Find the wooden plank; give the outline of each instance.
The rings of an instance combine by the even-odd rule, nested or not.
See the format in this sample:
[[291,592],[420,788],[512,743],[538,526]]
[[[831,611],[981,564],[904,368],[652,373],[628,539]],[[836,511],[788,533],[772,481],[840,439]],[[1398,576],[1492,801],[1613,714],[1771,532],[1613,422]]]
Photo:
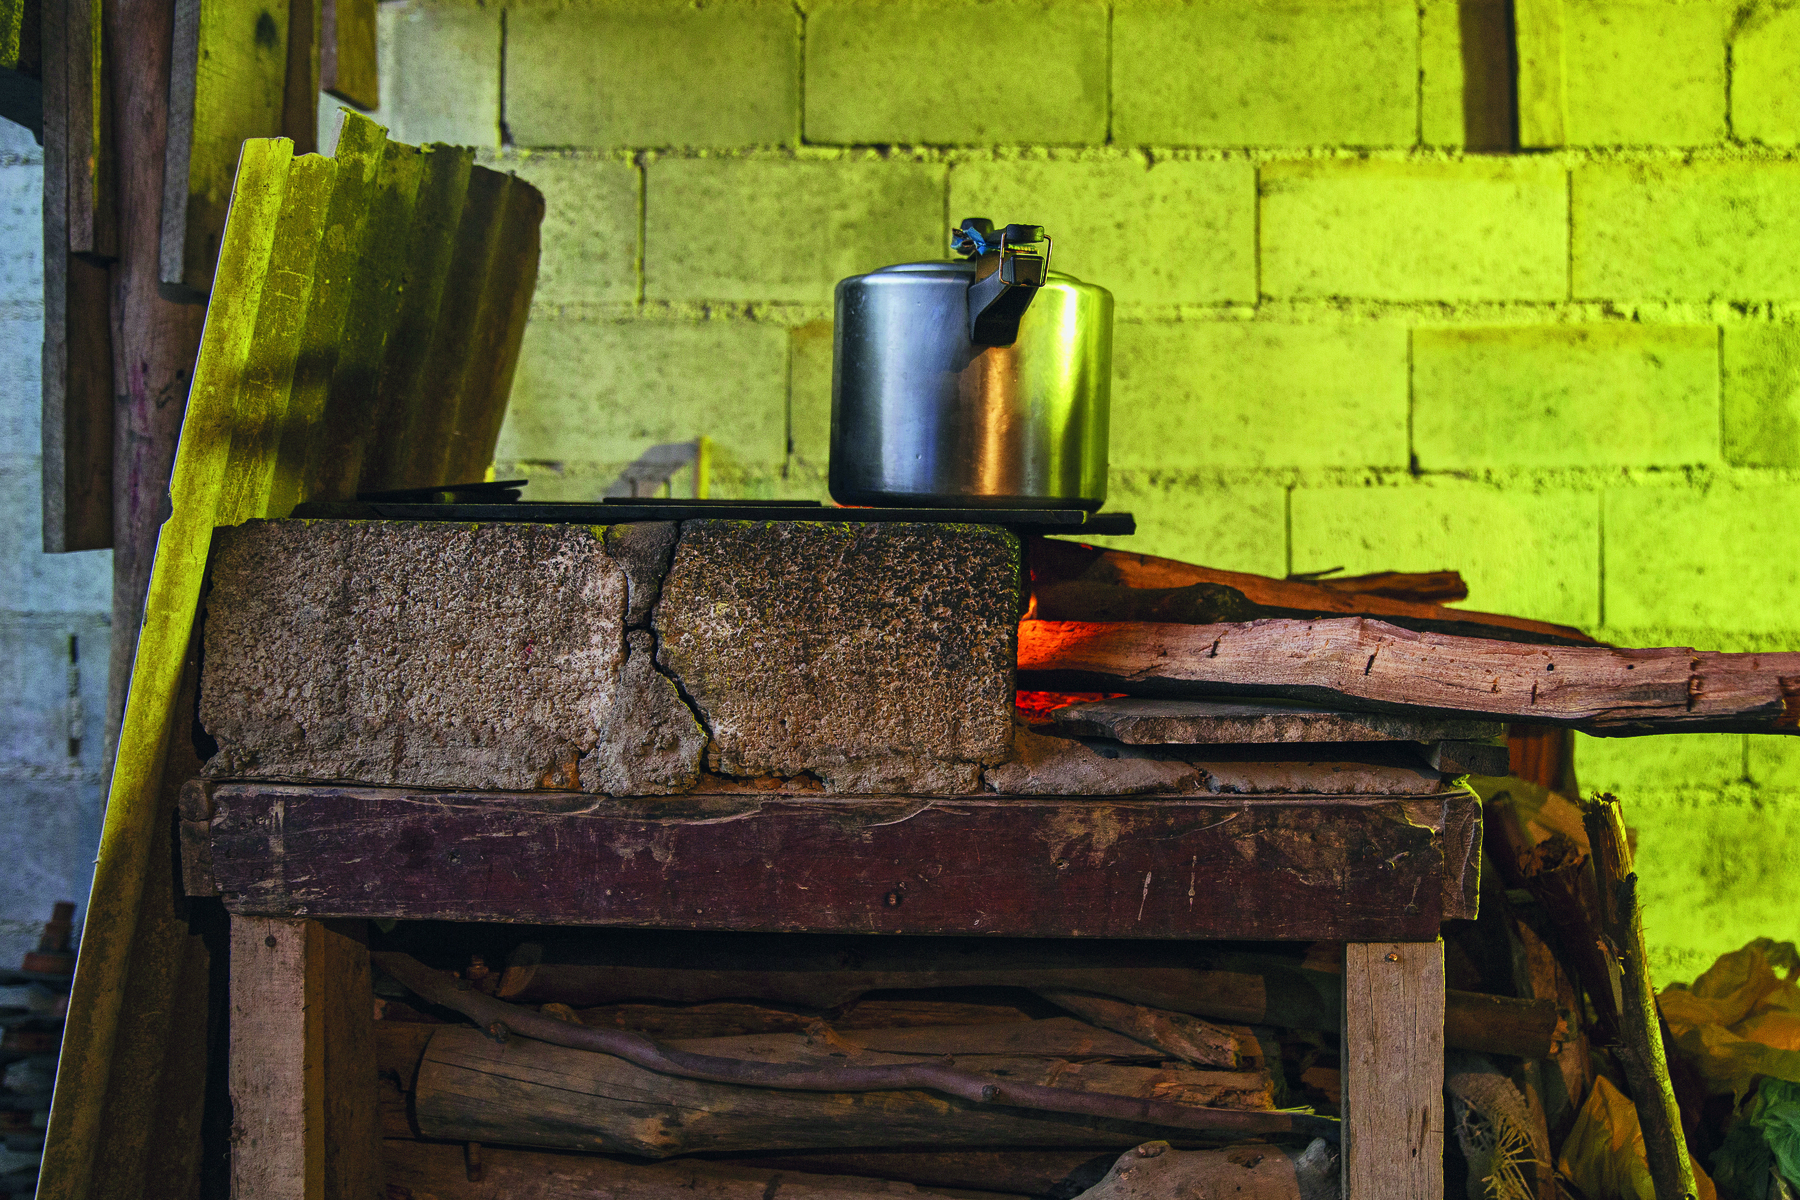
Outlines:
[[1025,621],[1019,628],[1020,687],[1123,690],[1142,695],[1202,696],[1210,694],[1272,696],[1374,711],[1453,713],[1561,725],[1614,736],[1661,732],[1800,732],[1800,653],[1715,653],[1682,648],[1629,649],[1595,646],[1555,647],[1414,632],[1364,617],[1306,621],[1272,620],[1213,625]]
[[377,47],[377,0],[324,0],[321,11],[321,89],[361,109],[374,110],[380,107]]
[[1127,743],[1143,745],[1376,742],[1388,741],[1431,742],[1442,739],[1479,740],[1501,736],[1503,724],[1447,716],[1352,712],[1233,699],[1209,700],[1160,700],[1127,697],[1068,705],[1051,711],[1053,721],[1074,733],[1111,738]]
[[279,134],[293,141],[296,155],[317,153],[318,108],[321,85],[321,60],[322,0],[289,0],[282,110]]
[[1282,579],[1206,567],[1165,558],[1094,547],[1041,536],[1028,542],[1028,564],[1034,586],[1076,581],[1134,589],[1175,589],[1210,583],[1233,589],[1251,604],[1287,612],[1257,614],[1272,617],[1351,615],[1376,616],[1399,625],[1434,628],[1441,632],[1480,636],[1485,626],[1488,636],[1553,644],[1594,644],[1594,639],[1576,628],[1503,615],[1406,601],[1387,596],[1341,590],[1316,581]]
[[212,865],[229,907],[242,913],[587,923],[665,928],[1102,937],[1349,939],[1373,929],[1436,934],[1446,881],[1475,871],[1469,849],[1446,869],[1440,828],[1419,823],[1417,807],[1475,809],[1466,791],[1414,802],[1305,798],[830,798],[722,796],[590,804],[592,798],[233,783],[216,789]]
[[113,157],[111,99],[106,60],[103,55],[103,21],[101,0],[59,0],[64,22],[63,128],[66,139],[65,176],[67,203],[67,251],[106,260],[116,256],[118,244]]
[[231,918],[231,1046],[227,1073],[234,1128],[231,1168],[233,1195],[241,1200],[359,1200],[381,1194],[380,1132],[368,954],[358,930],[335,928],[313,921]]
[[288,57],[289,5],[255,0],[176,0],[175,50],[171,70],[163,196],[160,261],[162,280],[205,294],[211,287],[241,148],[246,139],[274,137],[283,133]]
[[[90,178],[82,191],[83,162],[93,155],[90,100],[94,66],[87,0],[56,0],[43,6],[42,61],[44,97],[43,237],[44,335],[42,354],[41,463],[43,548],[48,554],[112,546],[113,421],[114,417],[109,269],[101,262],[73,252],[93,243],[93,185]],[[103,211],[102,229],[111,230],[110,211]],[[111,233],[101,243],[111,250]]]
[[[172,511],[162,524],[130,681],[130,700],[121,729],[86,920],[83,956],[74,982],[48,1142],[63,1152],[45,1158],[45,1178],[56,1181],[48,1196],[86,1198],[111,1106],[130,1080],[114,1074],[114,1054],[129,1032],[121,1030],[125,996],[146,994],[147,986],[133,988],[135,938],[159,926],[188,925],[165,904],[146,904],[147,885],[174,849],[158,839],[173,826],[173,790],[165,802],[160,782],[173,745],[189,744],[175,714],[192,712],[192,701],[181,694],[206,558],[215,522],[235,523],[243,517],[218,511],[218,499],[230,446],[231,408],[268,256],[289,160],[286,143],[257,142],[248,153],[226,235],[228,247],[218,298],[219,320],[208,320],[171,485]],[[172,987],[164,973],[153,976]]]
[[233,1115],[232,1195],[247,1200],[316,1200],[323,1195],[324,1131],[323,1009],[308,1003],[308,921],[234,916],[231,922],[230,1019],[231,1035],[228,1080]]
[[1343,1134],[1343,1194],[1347,1200],[1439,1200],[1443,1195],[1443,1140],[1446,1124],[1442,1085],[1444,1069],[1444,986],[1442,942],[1353,943],[1345,946],[1344,1015],[1341,1047],[1345,1112]]

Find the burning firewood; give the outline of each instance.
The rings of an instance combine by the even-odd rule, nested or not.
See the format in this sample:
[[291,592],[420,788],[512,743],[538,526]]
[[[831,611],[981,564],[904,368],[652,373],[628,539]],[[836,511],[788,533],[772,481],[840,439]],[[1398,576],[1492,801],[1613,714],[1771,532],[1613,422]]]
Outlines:
[[1800,732],[1800,653],[1714,653],[1681,648],[1626,649],[1598,646],[1545,646],[1417,632],[1363,617],[1322,620],[1272,620],[1210,625],[1025,621],[1020,626],[1018,661],[1022,687],[1091,688],[1166,696],[1238,695],[1275,696],[1358,709],[1452,712],[1620,735],[1659,732]]

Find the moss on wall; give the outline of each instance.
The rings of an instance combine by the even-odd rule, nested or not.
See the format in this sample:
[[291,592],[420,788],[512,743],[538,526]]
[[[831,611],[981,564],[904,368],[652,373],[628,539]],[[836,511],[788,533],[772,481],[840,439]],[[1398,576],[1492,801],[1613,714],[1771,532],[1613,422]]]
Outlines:
[[[389,1],[381,6],[385,119],[403,139],[461,139],[542,186],[549,201],[542,279],[497,466],[544,498],[593,498],[648,444],[705,435],[714,440],[714,494],[824,496],[832,282],[848,273],[942,253],[947,219],[976,214],[1050,225],[1060,266],[1115,290],[1118,310],[1111,506],[1138,513],[1137,549],[1258,572],[1460,568],[1476,605],[1581,625],[1612,641],[1733,648],[1800,648],[1800,525],[1791,518],[1800,497],[1800,159],[1791,82],[1793,10],[1706,0],[1569,0],[1557,55],[1514,54],[1501,0],[800,0]],[[1658,973],[1674,979],[1757,934],[1800,937],[1800,907],[1788,898],[1800,821],[1800,749],[1774,739],[1686,738],[1581,743],[1583,783],[1618,790],[1639,830]],[[1534,105],[1551,103],[1569,146],[1511,153],[1514,60],[1562,75],[1518,81]],[[995,68],[1008,30],[1032,58],[1024,76]]]

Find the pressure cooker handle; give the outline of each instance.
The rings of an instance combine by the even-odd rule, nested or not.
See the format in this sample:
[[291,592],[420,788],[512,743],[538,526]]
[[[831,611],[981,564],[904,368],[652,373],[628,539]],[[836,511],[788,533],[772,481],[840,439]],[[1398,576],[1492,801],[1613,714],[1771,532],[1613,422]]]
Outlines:
[[1052,241],[1041,226],[1010,224],[997,232],[986,218],[968,218],[952,234],[954,248],[977,261],[976,277],[967,291],[970,340],[978,345],[1007,346],[1016,342],[1020,320],[1038,290],[1047,280]]

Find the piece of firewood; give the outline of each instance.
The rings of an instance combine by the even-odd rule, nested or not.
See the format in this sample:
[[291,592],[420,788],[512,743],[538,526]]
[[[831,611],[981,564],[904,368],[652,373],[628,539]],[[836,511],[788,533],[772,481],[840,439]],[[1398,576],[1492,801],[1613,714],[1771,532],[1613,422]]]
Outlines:
[[1034,587],[1073,579],[1138,589],[1174,589],[1205,583],[1233,588],[1255,605],[1319,614],[1375,616],[1398,623],[1409,621],[1446,622],[1489,628],[1488,636],[1535,639],[1551,643],[1592,644],[1593,640],[1576,628],[1504,615],[1415,603],[1374,594],[1349,593],[1315,581],[1283,580],[1252,574],[1220,570],[1158,557],[1092,547],[1048,538],[1032,538],[1028,544],[1028,565]]
[[[1087,1114],[1032,1110],[911,1088],[854,1092],[804,1091],[697,1081],[653,1072],[616,1057],[511,1036],[503,1046],[470,1026],[445,1026],[426,1050],[411,1099],[417,1127],[426,1138],[603,1151],[659,1158],[688,1153],[916,1146],[1126,1146],[1172,1128]],[[1175,1087],[1180,1072],[979,1056],[971,1061],[1020,1074],[978,1073],[999,1088],[1050,1090],[1072,1102],[1093,1101],[1089,1107],[1191,1112],[1199,1125],[1222,1112],[1247,1126],[1298,1123],[1309,1133],[1325,1129],[1329,1121],[1274,1112],[1190,1107]],[[905,1060],[893,1068],[879,1064],[896,1056],[851,1053],[835,1071],[920,1070]],[[1144,1098],[1098,1091],[1128,1081]],[[771,1066],[769,1070],[807,1070],[807,1066]]]
[[1468,599],[1469,589],[1459,572],[1453,569],[1427,572],[1407,572],[1387,571],[1351,576],[1324,576],[1300,580],[1329,591],[1351,595],[1367,595],[1422,604],[1443,604],[1459,602]]
[[[597,1196],[629,1197],[633,1200],[765,1200],[778,1194],[785,1200],[852,1200],[933,1195],[929,1190],[898,1182],[864,1177],[803,1174],[786,1167],[768,1168],[688,1160],[650,1165],[624,1162],[604,1156],[482,1147],[482,1179],[468,1180],[463,1146],[391,1140],[383,1144],[389,1195],[431,1196],[441,1200],[590,1200]],[[1012,1200],[1002,1192],[993,1200]]]
[[1625,649],[1596,646],[1552,647],[1414,632],[1372,619],[1274,620],[1212,625],[1024,621],[1018,639],[1021,688],[1097,687],[1148,695],[1262,695],[1376,710],[1450,712],[1573,727],[1612,736],[1658,732],[1800,732],[1800,653],[1716,653],[1683,648]]
[[[541,963],[514,995],[536,1003],[557,1000],[578,1005],[650,995],[693,1004],[731,997],[751,997],[821,1009],[843,1004],[866,992],[902,989],[1010,986],[1104,993],[1128,1002],[1222,1021],[1336,1031],[1339,1018],[1338,981],[1284,965],[1213,971],[1199,966],[1119,965],[1009,961],[997,947],[980,966],[947,959],[939,968],[833,969],[749,969],[722,962],[715,968],[663,965]],[[1449,1047],[1530,1058],[1550,1055],[1559,1019],[1554,1003],[1451,990],[1446,995],[1446,1039]]]
[[[515,1033],[555,1046],[597,1052],[663,1078],[671,1088],[675,1081],[727,1084],[746,1089],[855,1094],[921,1089],[987,1110],[989,1105],[1067,1117],[1223,1134],[1296,1134],[1332,1136],[1336,1126],[1305,1115],[1196,1107],[1164,1101],[1082,1093],[963,1071],[946,1062],[910,1062],[865,1066],[817,1066],[774,1064],[700,1054],[662,1046],[641,1035],[594,1029],[545,1016],[493,998],[395,951],[374,956],[383,970],[427,1001],[463,1013],[502,1042]],[[461,1140],[491,1140],[475,1134]],[[424,1110],[415,1105],[422,1126]],[[428,1048],[426,1066],[434,1060]]]
[[[667,1042],[669,1050],[763,1063],[863,1066],[895,1065],[924,1058],[953,1060],[957,1067],[979,1074],[1069,1090],[1159,1100],[1194,1106],[1248,1109],[1273,1109],[1273,1079],[1266,1070],[1199,1070],[1181,1066],[1125,1065],[1161,1056],[1145,1046],[1070,1021],[1054,1020],[1032,1023],[1059,1028],[1045,1034],[986,1039],[981,1035],[1002,1032],[993,1026],[962,1029],[838,1032],[822,1028],[813,1035],[777,1034]],[[883,1033],[932,1035],[927,1038],[885,1038]],[[1006,1026],[1005,1032],[1016,1032],[1021,1026]]]
[[1615,1051],[1626,1074],[1644,1138],[1646,1157],[1657,1200],[1695,1200],[1699,1193],[1664,1052],[1654,988],[1649,973],[1635,871],[1618,800],[1609,794],[1582,806],[1599,890],[1603,936],[1619,982],[1621,1043]]
[[1039,996],[1103,1028],[1118,1032],[1165,1053],[1195,1064],[1234,1068],[1238,1066],[1237,1041],[1231,1031],[1189,1015],[1132,1004],[1102,995],[1053,989],[1040,989]]
[[764,1170],[797,1171],[815,1174],[840,1174],[911,1183],[925,1188],[967,1189],[1021,1194],[1040,1197],[1053,1195],[1072,1197],[1103,1176],[1117,1157],[1117,1150],[1041,1147],[1013,1149],[1000,1148],[872,1150],[781,1152],[729,1159],[722,1164]]
[[1164,1141],[1145,1143],[1122,1155],[1101,1182],[1082,1194],[1081,1200],[1224,1200],[1228,1197],[1244,1200],[1335,1200],[1339,1193],[1338,1154],[1327,1144],[1318,1140],[1302,1151],[1261,1144],[1245,1144],[1221,1150],[1175,1150]]

